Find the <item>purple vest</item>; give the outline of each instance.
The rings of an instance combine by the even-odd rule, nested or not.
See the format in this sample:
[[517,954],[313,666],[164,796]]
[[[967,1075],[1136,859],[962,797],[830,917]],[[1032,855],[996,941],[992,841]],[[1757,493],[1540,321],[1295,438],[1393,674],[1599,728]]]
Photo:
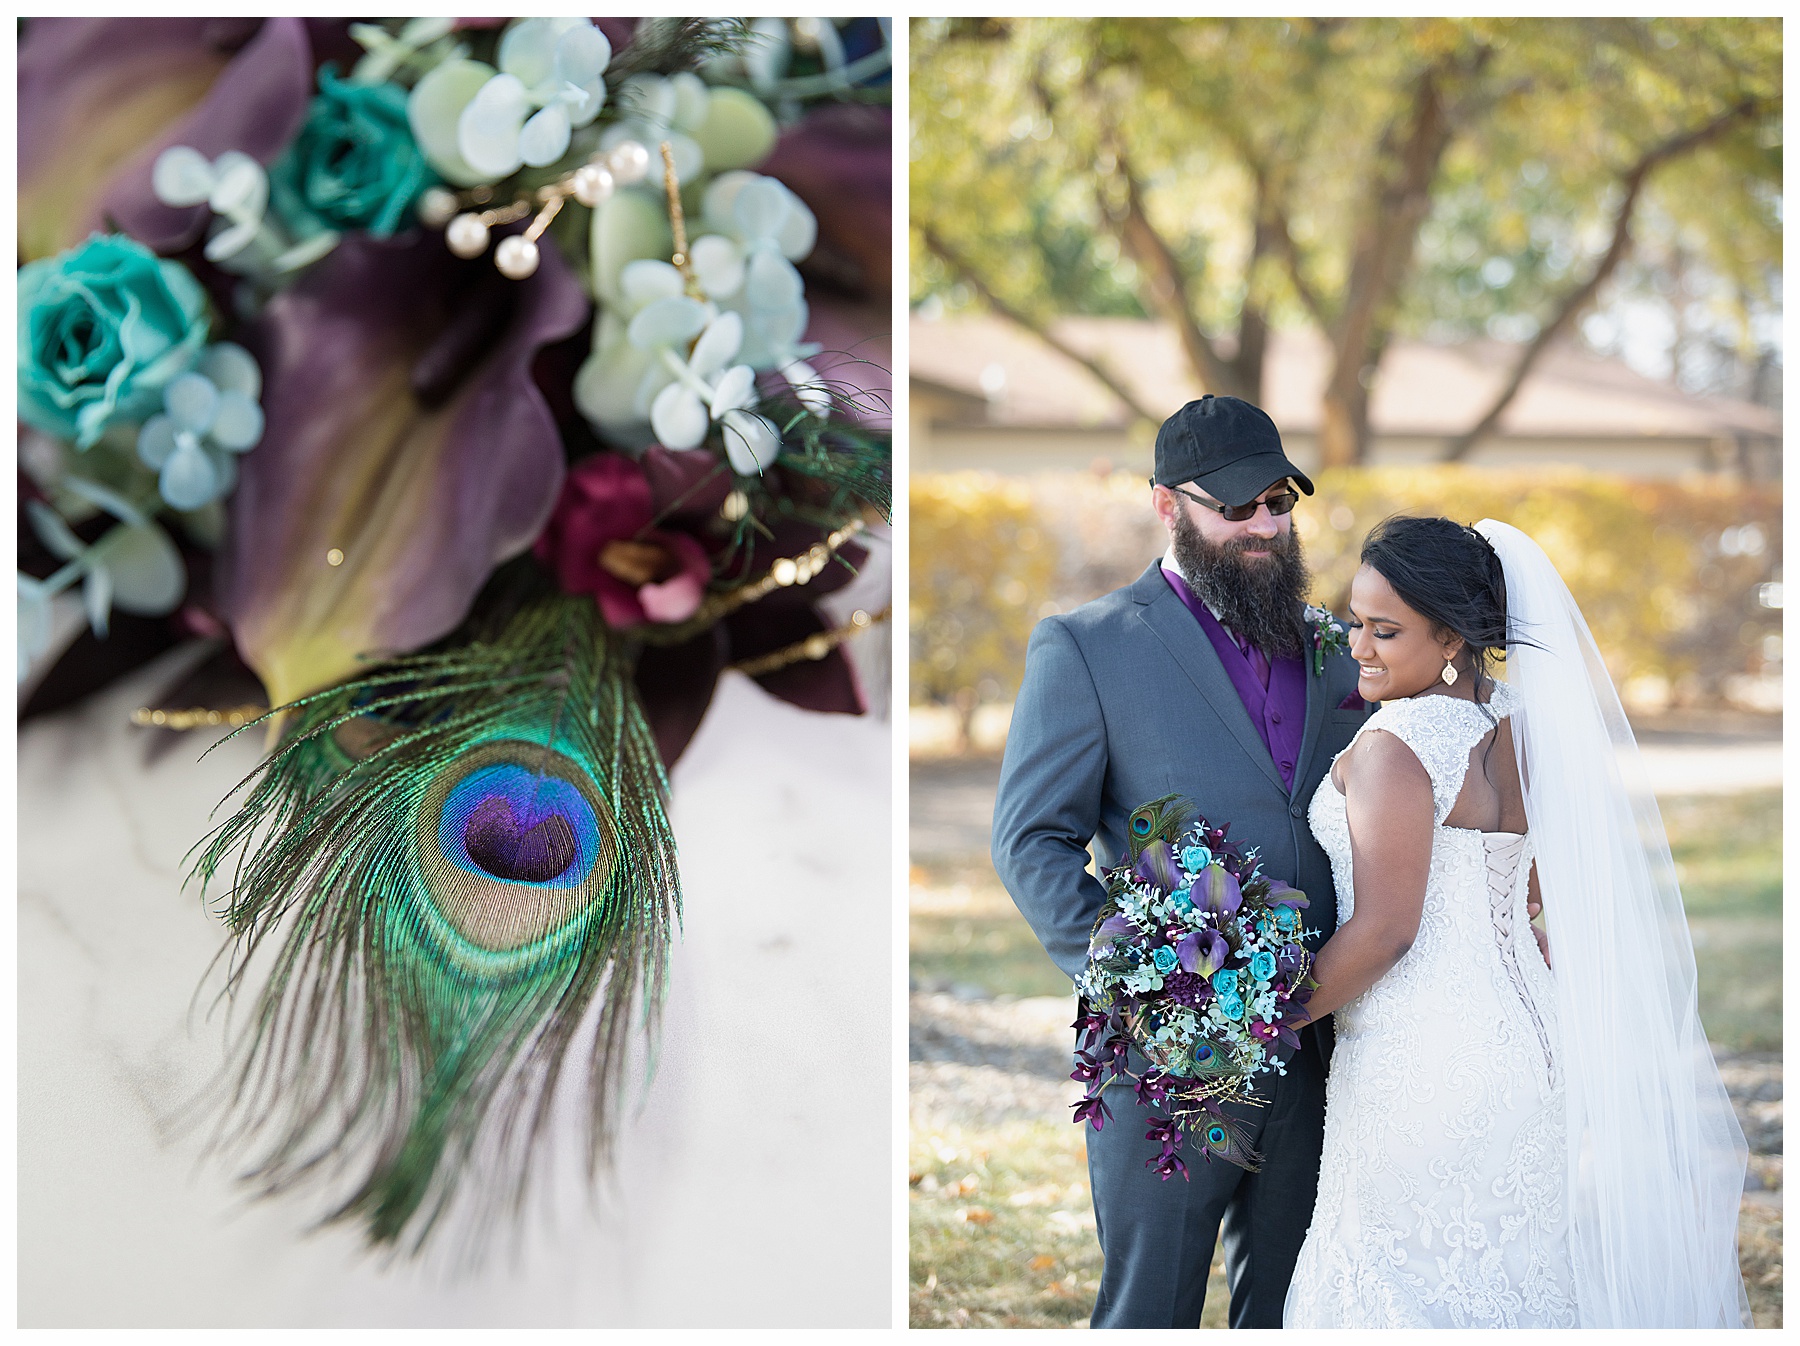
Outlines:
[[1307,673],[1305,662],[1300,656],[1284,656],[1272,660],[1268,688],[1264,688],[1239,645],[1177,573],[1164,566],[1163,577],[1209,638],[1251,721],[1266,746],[1285,786],[1292,792],[1295,768],[1302,744],[1306,717]]

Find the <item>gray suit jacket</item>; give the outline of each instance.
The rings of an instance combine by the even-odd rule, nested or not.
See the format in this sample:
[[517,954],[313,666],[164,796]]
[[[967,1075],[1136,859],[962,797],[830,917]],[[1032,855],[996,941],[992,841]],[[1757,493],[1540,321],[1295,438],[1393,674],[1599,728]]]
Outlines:
[[1229,823],[1231,840],[1260,848],[1265,872],[1303,890],[1311,901],[1305,920],[1313,949],[1336,929],[1336,903],[1329,861],[1307,826],[1307,807],[1333,756],[1345,747],[1369,710],[1337,708],[1356,689],[1357,667],[1346,654],[1328,656],[1322,677],[1308,673],[1307,720],[1290,793],[1210,642],[1162,576],[1158,561],[1131,585],[1036,625],[1005,749],[992,826],[992,857],[997,872],[1052,959],[1073,980],[1085,966],[1089,935],[1105,892],[1087,868],[1089,840],[1099,836],[1102,863],[1115,864],[1124,851],[1124,823],[1132,809],[1175,791],[1191,800],[1213,826]]

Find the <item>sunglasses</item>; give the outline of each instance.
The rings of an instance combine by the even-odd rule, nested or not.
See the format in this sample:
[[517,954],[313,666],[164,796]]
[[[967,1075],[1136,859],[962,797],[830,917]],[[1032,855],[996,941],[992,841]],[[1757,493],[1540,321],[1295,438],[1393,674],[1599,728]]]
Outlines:
[[1244,522],[1253,518],[1259,506],[1266,506],[1273,517],[1289,513],[1294,509],[1299,499],[1299,494],[1291,490],[1282,491],[1262,499],[1238,506],[1226,506],[1204,498],[1177,486],[1172,485],[1169,489],[1189,500],[1217,513],[1229,522]]

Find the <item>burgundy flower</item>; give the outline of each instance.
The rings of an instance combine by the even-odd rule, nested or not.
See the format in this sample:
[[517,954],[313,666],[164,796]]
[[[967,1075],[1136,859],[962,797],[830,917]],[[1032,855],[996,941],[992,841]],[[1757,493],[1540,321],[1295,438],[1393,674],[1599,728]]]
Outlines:
[[1146,1161],[1146,1166],[1151,1166],[1160,1179],[1166,1181],[1177,1174],[1190,1181],[1187,1165],[1177,1154],[1166,1150],[1162,1155]]
[[1175,1003],[1197,1009],[1213,996],[1213,990],[1205,977],[1190,972],[1182,971],[1171,974],[1165,978],[1163,989],[1166,998]]
[[[1138,1101],[1143,1106],[1161,1106],[1168,1094],[1168,1078],[1166,1072],[1153,1070],[1145,1073],[1137,1082],[1135,1089]],[[1158,1139],[1156,1135],[1150,1135],[1149,1139]],[[1153,1117],[1153,1121],[1162,1121]]]
[[701,603],[712,570],[706,552],[693,536],[653,528],[654,511],[650,483],[640,466],[614,453],[599,453],[571,467],[549,524],[535,546],[535,555],[552,569],[561,587],[569,593],[593,593],[605,622],[618,629],[650,622],[674,623],[692,616]]
[[1145,1139],[1157,1143],[1167,1151],[1171,1152],[1180,1148],[1183,1142],[1183,1130],[1180,1124],[1168,1118],[1153,1115],[1145,1134]]
[[1102,1069],[1088,1053],[1078,1053],[1076,1066],[1069,1076],[1070,1079],[1086,1084],[1091,1084],[1100,1077]]
[[1105,1124],[1110,1118],[1110,1111],[1098,1094],[1084,1098],[1075,1104],[1073,1122],[1079,1124],[1085,1121],[1090,1122],[1096,1131],[1103,1130]]

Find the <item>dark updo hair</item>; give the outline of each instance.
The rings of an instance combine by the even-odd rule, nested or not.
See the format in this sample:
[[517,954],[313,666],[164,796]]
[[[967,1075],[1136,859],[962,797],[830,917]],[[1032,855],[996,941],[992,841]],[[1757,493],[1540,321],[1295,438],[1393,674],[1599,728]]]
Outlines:
[[1476,679],[1491,677],[1495,656],[1503,657],[1507,642],[1506,586],[1501,561],[1489,542],[1474,529],[1441,517],[1393,516],[1375,526],[1363,543],[1360,559],[1386,580],[1403,602],[1435,624],[1438,630],[1460,636],[1468,649]]

